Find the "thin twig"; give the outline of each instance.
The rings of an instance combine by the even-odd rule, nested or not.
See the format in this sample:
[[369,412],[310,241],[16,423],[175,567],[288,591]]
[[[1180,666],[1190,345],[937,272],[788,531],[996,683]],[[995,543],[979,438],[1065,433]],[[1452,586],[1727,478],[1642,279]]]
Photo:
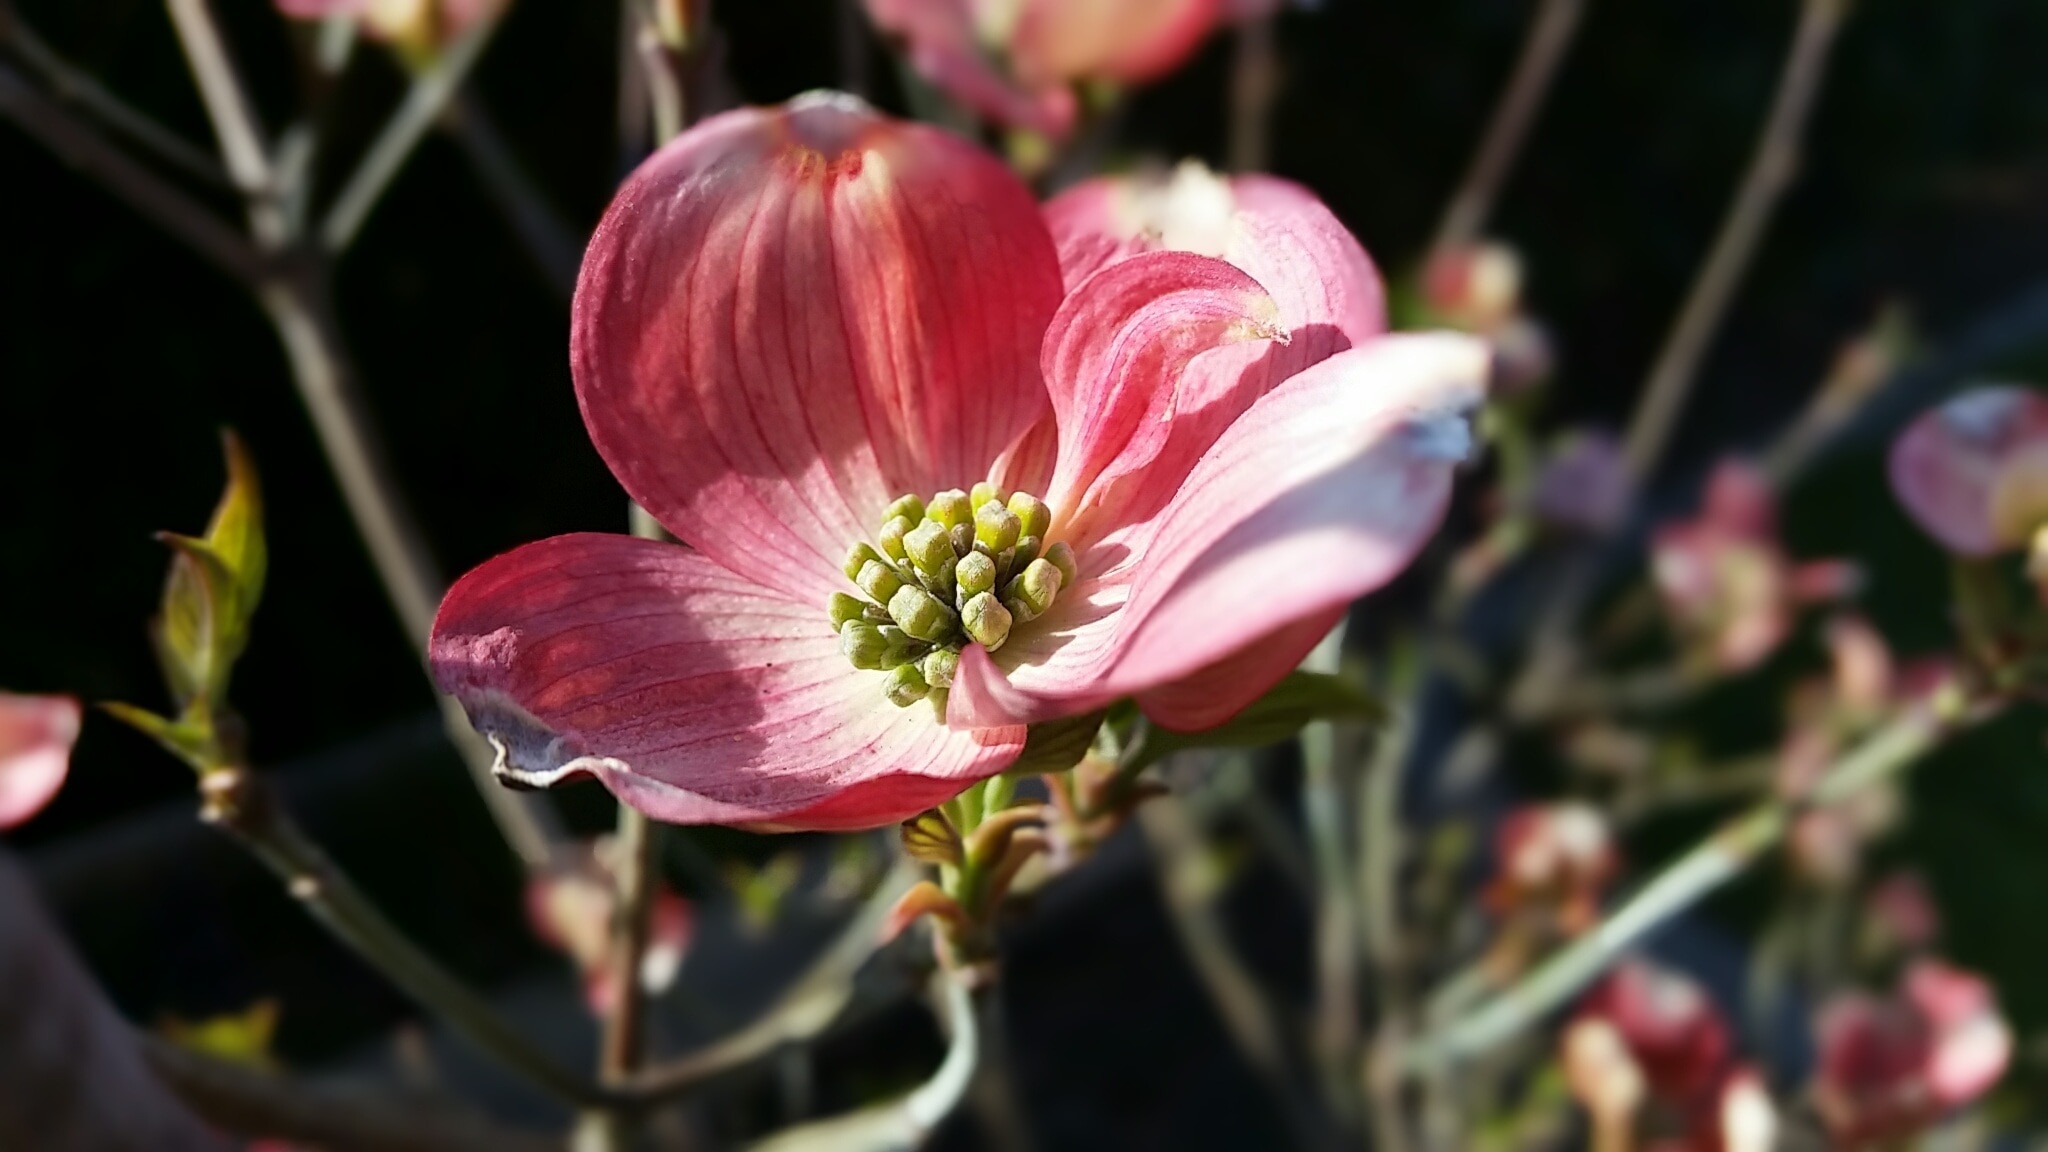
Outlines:
[[441,1016],[458,1033],[509,1070],[562,1101],[587,1107],[603,1107],[615,1101],[611,1094],[565,1068],[505,1023],[480,996],[434,961],[381,913],[296,825],[262,777],[244,767],[216,769],[202,777],[203,819],[235,836],[284,882],[287,891],[319,922],[419,1004]]
[[[1311,843],[1315,880],[1315,947],[1317,974],[1313,1037],[1325,1097],[1342,1122],[1353,1124],[1360,1118],[1361,1106],[1354,1077],[1361,1051],[1359,994],[1362,966],[1360,914],[1350,821],[1356,773],[1340,768],[1335,727],[1330,722],[1320,721],[1307,725],[1300,734],[1303,775],[1301,794],[1303,823]],[[1336,673],[1346,628],[1341,620],[1302,664],[1307,671]]]
[[342,187],[318,228],[318,240],[324,252],[339,253],[346,250],[410,155],[458,93],[499,24],[497,16],[481,20],[466,30],[425,69],[414,77],[404,99]]
[[281,1075],[222,1061],[143,1033],[135,1037],[152,1072],[196,1113],[225,1133],[314,1145],[328,1152],[564,1152],[562,1137],[509,1128],[446,1101],[417,1101],[387,1092],[322,1087]]
[[0,2],[0,41],[41,78],[55,100],[78,107],[124,137],[189,176],[223,189],[232,186],[219,161],[119,98],[87,72],[64,60],[12,11],[10,3]]
[[0,115],[12,120],[64,162],[96,178],[106,188],[225,273],[247,284],[254,284],[266,275],[264,257],[236,230],[32,86],[11,69],[0,64]]
[[263,132],[206,0],[166,0],[167,9],[214,130],[229,177],[237,188],[252,201],[268,196],[272,190],[272,169]]
[[1827,69],[1830,52],[1847,11],[1848,0],[1803,0],[1797,29],[1753,158],[1710,252],[1647,379],[1624,442],[1624,456],[1630,477],[1639,486],[1655,469],[1702,364],[1703,358],[1782,198],[1796,177],[1803,137]]
[[852,997],[854,977],[880,946],[882,928],[900,898],[923,876],[920,867],[906,858],[899,860],[828,949],[766,1012],[733,1034],[700,1049],[647,1067],[621,1088],[638,1101],[652,1101],[677,1094],[705,1080],[757,1060],[785,1044],[805,1042],[824,1032]]
[[1270,131],[1273,108],[1279,88],[1279,68],[1275,40],[1274,17],[1269,14],[1242,22],[1236,31],[1229,90],[1228,165],[1231,172],[1259,172],[1268,168],[1270,161]]
[[[1782,839],[1800,805],[1780,799],[1766,802],[1732,820],[1666,868],[1591,931],[1564,948],[1525,977],[1463,1017],[1437,1027],[1406,1054],[1410,1071],[1431,1071],[1489,1049],[1528,1028],[1574,995],[1659,927],[1739,875]],[[1917,706],[1901,714],[1834,765],[1805,803],[1814,806],[1833,806],[1904,769],[1933,747],[1951,726],[1937,710]],[[1987,708],[1961,719],[1971,723],[1989,716]]]
[[1584,15],[1586,0],[1544,0],[1531,23],[1512,76],[1459,187],[1449,201],[1430,247],[1434,252],[1469,244],[1479,236],[1547,95]]
[[468,158],[476,176],[551,287],[565,301],[573,296],[580,264],[582,245],[576,234],[516,160],[473,87],[467,87],[451,103],[443,120],[443,125]]
[[654,826],[646,815],[627,805],[620,804],[614,844],[617,885],[610,963],[616,1005],[606,1020],[601,1053],[600,1075],[608,1084],[622,1081],[638,1070],[643,1059],[646,998],[641,988],[640,971],[649,942],[652,905],[657,888]]

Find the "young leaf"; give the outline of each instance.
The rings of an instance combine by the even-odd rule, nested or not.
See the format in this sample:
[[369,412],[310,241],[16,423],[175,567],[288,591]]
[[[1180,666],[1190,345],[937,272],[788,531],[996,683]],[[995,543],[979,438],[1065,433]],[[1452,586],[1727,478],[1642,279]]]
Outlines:
[[267,544],[263,527],[261,489],[254,463],[241,439],[230,429],[222,432],[228,479],[226,487],[207,528],[205,540],[235,578],[231,634],[244,635],[260,598],[267,573]]

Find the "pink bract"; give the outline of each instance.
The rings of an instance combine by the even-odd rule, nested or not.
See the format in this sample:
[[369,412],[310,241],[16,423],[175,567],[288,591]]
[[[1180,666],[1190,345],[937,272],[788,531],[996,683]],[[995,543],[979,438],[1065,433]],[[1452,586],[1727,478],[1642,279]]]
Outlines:
[[1818,1060],[1814,1096],[1820,1114],[1839,1144],[1860,1146],[1898,1140],[1921,1131],[1950,1110],[1979,1098],[2002,1077],[2012,1054],[2013,1035],[1998,1010],[1989,986],[1975,975],[1936,961],[1922,960],[1908,969],[1899,997],[1881,1000],[1859,992],[1840,995],[1825,1005],[1816,1022]]
[[1703,1101],[1720,1082],[1729,1065],[1731,1041],[1725,1020],[1708,995],[1690,978],[1642,959],[1623,962],[1581,1002],[1578,1017],[1603,1020],[1615,1029],[1640,1068],[1651,1095],[1666,1101],[1687,1104]]
[[68,772],[70,753],[80,731],[82,716],[79,703],[70,697],[22,695],[0,692],[0,830],[22,824],[42,809],[60,789]]
[[912,67],[939,88],[990,121],[1059,137],[1071,130],[1080,110],[1071,86],[1078,81],[1100,80],[1128,84],[1145,83],[1175,69],[1190,55],[1222,17],[1239,15],[1216,0],[865,0],[869,15],[881,30],[904,41]]
[[[1130,695],[1160,724],[1188,730],[1226,721],[1288,672],[1347,602],[1393,577],[1439,522],[1486,365],[1483,346],[1454,335],[1362,336],[1277,379],[1255,355],[1227,380],[1201,370],[1207,358],[1262,348],[1277,361],[1298,355],[1284,339],[1340,319],[1291,305],[1231,263],[1183,252],[1146,252],[1103,269],[1064,296],[1052,239],[1026,189],[994,159],[941,130],[888,120],[847,97],[824,95],[710,119],[664,149],[629,180],[599,227],[584,264],[573,316],[572,363],[580,406],[596,448],[629,493],[689,548],[597,533],[556,537],[491,560],[459,581],[442,606],[431,645],[435,675],[501,750],[501,771],[530,785],[593,774],[627,802],[665,820],[806,828],[865,828],[908,817],[1013,763],[1030,723],[1083,714]],[[994,655],[968,644],[944,712],[888,703],[881,674],[849,667],[827,610],[849,545],[868,539],[893,499],[988,481],[1044,495],[1054,514],[1046,539],[1072,546],[1078,578]]]
[[2048,397],[2017,386],[1984,386],[1965,391],[1918,417],[1894,443],[1888,463],[1893,491],[1921,528],[1951,551],[1968,556],[1988,556],[2026,541],[2003,538],[1993,520],[1994,491],[2006,467],[2033,449],[2048,444]]

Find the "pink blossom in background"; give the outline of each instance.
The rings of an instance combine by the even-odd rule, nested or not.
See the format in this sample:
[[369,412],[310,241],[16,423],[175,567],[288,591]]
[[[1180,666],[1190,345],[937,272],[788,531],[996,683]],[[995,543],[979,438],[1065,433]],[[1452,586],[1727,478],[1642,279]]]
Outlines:
[[[617,1003],[618,990],[611,966],[613,928],[618,904],[616,874],[605,861],[605,845],[602,841],[543,871],[527,883],[526,908],[529,924],[543,941],[560,949],[574,961],[581,976],[586,1003],[595,1015],[607,1015]],[[672,984],[689,949],[695,921],[692,906],[664,885],[657,890],[651,908],[649,942],[643,954],[639,982],[648,993],[660,993]]]
[[1057,138],[1071,131],[1080,110],[1072,85],[1089,80],[1141,85],[1174,70],[1191,55],[1221,19],[1262,15],[1264,5],[1225,5],[1216,0],[865,0],[869,15],[881,32],[904,41],[911,65],[931,83],[985,119]]
[[1568,530],[1601,536],[1619,527],[1626,513],[1630,483],[1620,445],[1614,436],[1602,429],[1567,431],[1549,446],[1535,482],[1533,501],[1535,513],[1546,522]]
[[1892,946],[1909,951],[1918,951],[1932,946],[1941,934],[1941,920],[1939,908],[1924,878],[1915,871],[1898,871],[1887,876],[1871,888],[1864,900],[1865,921]]
[[[588,774],[657,819],[799,828],[872,827],[916,814],[1014,762],[1029,724],[1089,713],[1126,696],[1167,728],[1195,731],[1229,719],[1292,669],[1350,601],[1396,575],[1440,521],[1484,371],[1484,348],[1455,334],[1381,336],[1348,307],[1352,265],[1328,264],[1330,236],[1278,230],[1247,242],[1242,259],[1271,270],[1264,286],[1234,263],[1175,250],[1133,254],[1064,291],[1054,242],[1024,186],[993,158],[936,128],[890,121],[846,96],[821,95],[706,120],[651,159],[626,183],[592,240],[575,303],[571,364],[591,439],[628,492],[689,547],[597,534],[556,537],[494,559],[464,577],[444,600],[431,643],[434,674],[501,751],[501,772],[532,785]],[[1039,557],[1006,587],[1000,621],[967,581],[1030,551]],[[973,487],[995,493],[969,523],[950,520]],[[943,589],[911,567],[944,552]],[[1304,364],[1294,334],[1318,341],[1320,357]],[[1238,366],[1231,374],[1206,371],[1211,355]]]
[[1744,672],[1769,656],[1789,633],[1796,608],[1846,594],[1856,586],[1855,568],[1836,560],[1795,564],[1785,554],[1777,536],[1775,499],[1762,475],[1749,465],[1731,459],[1720,464],[1711,475],[1698,517],[1659,528],[1652,542],[1652,575],[1676,630],[1701,664],[1724,673]]
[[1950,1111],[1983,1096],[2003,1075],[2012,1055],[2013,1036],[1997,1007],[1989,985],[1975,975],[1936,961],[1923,959],[1909,968],[1898,996],[1882,1000],[1863,993],[1842,993],[1824,1006],[1815,1023],[1819,1062],[1813,1090],[1815,1105],[1839,1148],[1881,1147],[1919,1133]]
[[1570,802],[1523,807],[1503,819],[1496,833],[1496,874],[1487,891],[1487,903],[1497,911],[1506,912],[1538,906],[1555,910],[1566,932],[1580,931],[1597,921],[1600,898],[1618,870],[1619,861],[1606,816],[1591,804]]
[[1601,1020],[1613,1027],[1642,1073],[1649,1095],[1668,1102],[1688,1104],[1707,1099],[1729,1068],[1732,1045],[1727,1024],[1705,991],[1689,977],[1644,960],[1632,959],[1619,966],[1582,1000],[1575,1018]]
[[1894,442],[1888,462],[1893,492],[1918,525],[1949,550],[1965,556],[1986,556],[2025,545],[2034,528],[2048,516],[2048,397],[2016,385],[1982,386],[1959,394],[1918,417]]
[[0,692],[0,829],[10,828],[32,818],[58,793],[68,773],[70,754],[81,729],[82,715],[79,703],[71,697],[22,695]]
[[409,48],[427,50],[458,37],[483,20],[495,16],[509,0],[273,0],[281,14],[298,20],[318,20],[333,17],[357,17],[371,37]]

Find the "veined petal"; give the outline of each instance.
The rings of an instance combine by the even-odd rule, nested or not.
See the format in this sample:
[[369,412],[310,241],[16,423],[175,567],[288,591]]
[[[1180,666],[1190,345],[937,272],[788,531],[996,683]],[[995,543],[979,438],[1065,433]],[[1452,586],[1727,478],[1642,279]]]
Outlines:
[[80,703],[71,697],[22,695],[0,692],[0,830],[25,822],[43,808],[60,789],[68,773],[69,756],[79,734],[82,719]]
[[879,826],[912,814],[1007,766],[1023,747],[1023,729],[950,730],[927,708],[897,708],[882,697],[881,674],[850,669],[826,616],[816,605],[761,588],[688,548],[620,536],[581,534],[540,541],[489,561],[460,580],[441,606],[430,649],[434,676],[500,750],[500,772],[514,781],[544,786],[575,775],[594,775],[625,802],[667,822],[843,828]]
[[1026,0],[1011,41],[1012,65],[1022,78],[1048,80],[1106,79],[1126,83],[1144,83],[1174,70],[1192,53],[1215,24],[1221,11],[1221,0]]
[[1138,694],[1137,703],[1146,716],[1163,727],[1181,732],[1197,732],[1220,726],[1236,716],[1290,674],[1344,616],[1348,607],[1341,605],[1286,626],[1178,680]]
[[1068,524],[1087,513],[1090,502],[1106,485],[1149,464],[1166,444],[1180,410],[1180,377],[1190,361],[1207,351],[1232,342],[1284,339],[1271,298],[1245,273],[1222,261],[1180,252],[1153,252],[1105,268],[1066,298],[1046,334],[1042,367],[1051,392],[1058,436],[1057,463],[1047,499]]
[[[951,700],[962,722],[1033,722],[1074,709],[1071,701],[1139,694],[1182,679],[1309,617],[1317,617],[1385,583],[1402,569],[1436,528],[1447,502],[1454,468],[1469,446],[1464,414],[1482,397],[1489,355],[1483,342],[1457,334],[1385,336],[1304,371],[1256,402],[1205,454],[1156,523],[1115,532],[1090,546],[1073,596],[1001,650],[1001,663],[963,660]],[[1174,707],[1193,711],[1199,702],[1182,698]]]
[[1036,350],[1061,293],[1055,258],[1026,188],[993,158],[940,130],[886,119],[851,98],[825,95],[713,117],[662,150],[629,179],[600,224],[583,265],[573,316],[572,360],[579,401],[594,444],[629,493],[679,537],[736,573],[818,605],[842,584],[837,567],[849,543],[866,535],[890,500],[901,494],[970,486],[1047,409]]
[[1258,398],[1303,369],[1381,334],[1386,328],[1385,292],[1377,270],[1359,243],[1310,192],[1290,182],[1266,176],[1219,177],[1198,163],[1187,161],[1167,176],[1110,177],[1086,182],[1048,202],[1044,210],[1070,291],[1101,269],[1149,251],[1176,250],[1217,257],[1246,272],[1267,290],[1290,337],[1286,343],[1239,343],[1207,353],[1187,364],[1177,385],[1180,411],[1166,442],[1144,468],[1145,486],[1123,484],[1109,501],[1119,523],[1139,523],[1155,516],[1199,457]]
[[1954,553],[1976,556],[1994,555],[2004,545],[1992,521],[1993,490],[2005,461],[2030,446],[2048,441],[2048,397],[2017,386],[1985,386],[1963,392],[1917,418],[1894,443],[1888,464],[1894,493],[1921,528]]

